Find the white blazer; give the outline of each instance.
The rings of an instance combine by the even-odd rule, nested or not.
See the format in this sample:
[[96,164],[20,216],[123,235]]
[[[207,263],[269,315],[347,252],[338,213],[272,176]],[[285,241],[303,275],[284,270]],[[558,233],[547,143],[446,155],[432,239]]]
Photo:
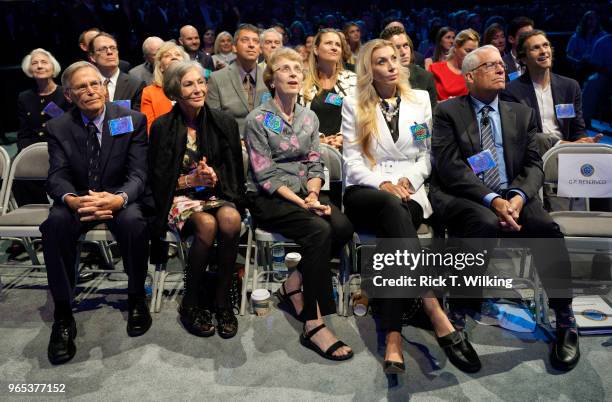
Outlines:
[[346,97],[343,102],[342,115],[343,153],[345,180],[346,187],[353,185],[360,185],[372,187],[378,189],[382,182],[389,181],[396,185],[400,178],[405,177],[410,181],[413,193],[412,198],[422,207],[425,218],[429,217],[433,212],[426,193],[424,182],[431,172],[430,150],[431,146],[431,138],[421,141],[416,141],[410,128],[416,124],[426,124],[430,136],[432,131],[432,111],[428,92],[423,90],[411,90],[415,99],[411,100],[402,97],[400,104],[399,119],[399,136],[398,141],[394,142],[379,104],[376,111],[377,119],[378,135],[373,137],[370,145],[371,153],[377,162],[373,167],[361,149],[361,145],[356,143],[356,123],[357,117],[355,96]]

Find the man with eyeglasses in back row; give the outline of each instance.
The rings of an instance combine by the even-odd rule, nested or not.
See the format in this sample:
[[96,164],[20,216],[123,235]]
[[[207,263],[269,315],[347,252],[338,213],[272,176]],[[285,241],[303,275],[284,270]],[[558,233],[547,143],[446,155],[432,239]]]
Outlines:
[[140,111],[141,97],[143,88],[145,87],[145,82],[119,70],[119,51],[117,43],[113,36],[104,32],[99,32],[89,43],[89,56],[90,60],[98,69],[103,76],[103,84],[106,88],[107,96],[107,101],[114,102],[120,106],[133,110]]
[[[463,59],[462,72],[470,94],[439,103],[433,116],[432,153],[433,174],[430,190],[431,203],[440,221],[444,223],[451,238],[478,238],[478,251],[491,256],[498,237],[529,238],[529,244],[539,276],[549,298],[549,305],[556,313],[556,339],[553,344],[550,359],[553,367],[565,371],[575,368],[580,356],[577,330],[571,304],[572,300],[569,286],[571,267],[566,246],[560,229],[543,207],[538,192],[543,183],[543,170],[535,135],[538,129],[534,110],[524,104],[501,101],[498,95],[505,87],[505,65],[497,48],[489,44],[472,51]],[[451,311],[455,322],[463,321],[462,309],[479,309],[483,294],[483,288],[474,288],[469,294],[463,289],[451,289]],[[460,294],[468,299],[458,299]]]

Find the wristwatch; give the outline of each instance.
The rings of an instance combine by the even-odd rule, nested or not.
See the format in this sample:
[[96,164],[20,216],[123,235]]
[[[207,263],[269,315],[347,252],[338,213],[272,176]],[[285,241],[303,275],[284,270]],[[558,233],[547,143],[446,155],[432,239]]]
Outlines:
[[124,192],[119,193],[119,194],[122,198],[123,199],[123,203],[122,207],[124,210],[127,206],[128,202],[128,195]]

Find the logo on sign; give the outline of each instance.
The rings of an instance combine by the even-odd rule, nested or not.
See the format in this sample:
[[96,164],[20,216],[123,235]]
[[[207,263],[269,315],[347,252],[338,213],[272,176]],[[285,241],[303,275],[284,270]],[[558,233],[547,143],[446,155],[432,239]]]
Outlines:
[[580,168],[580,170],[581,174],[585,177],[589,177],[593,175],[595,171],[595,169],[592,165],[587,163],[588,164],[583,164]]

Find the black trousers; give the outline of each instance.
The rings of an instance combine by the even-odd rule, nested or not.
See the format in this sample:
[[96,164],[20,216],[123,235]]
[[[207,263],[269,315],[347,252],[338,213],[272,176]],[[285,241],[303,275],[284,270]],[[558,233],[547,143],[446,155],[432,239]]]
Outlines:
[[[543,285],[549,296],[549,306],[554,309],[567,307],[571,302],[570,280],[571,276],[571,266],[567,249],[561,232],[558,226],[544,209],[540,200],[536,198],[529,200],[523,207],[518,222],[522,227],[521,232],[504,232],[500,230],[498,218],[492,210],[483,205],[464,198],[455,198],[447,208],[444,221],[451,237],[476,238],[488,239],[481,243],[480,250],[487,250],[487,254],[491,255],[497,238],[506,237],[547,239],[546,243],[547,247],[534,246],[530,248],[534,259],[535,265]],[[466,302],[474,306],[474,300]],[[461,304],[454,300],[453,305]]]
[[[305,320],[313,320],[317,318],[317,302],[322,316],[334,313],[336,308],[333,298],[332,280],[329,262],[332,256],[337,254],[352,237],[353,233],[353,226],[346,216],[334,205],[330,203],[329,198],[324,194],[320,194],[320,203],[331,205],[332,212],[330,217],[322,217],[278,196],[251,193],[247,193],[249,204],[249,209],[257,225],[265,230],[278,233],[296,242],[301,248],[302,258],[297,268],[302,275],[303,285],[304,308],[302,313]],[[297,194],[303,198],[306,194]]]
[[[417,253],[421,251],[417,230],[423,220],[423,209],[416,201],[411,200],[406,203],[391,193],[368,187],[356,185],[346,189],[344,196],[345,212],[358,231],[363,230],[376,233],[377,238],[384,238],[407,239],[402,247],[411,252]],[[402,325],[402,316],[415,302],[415,298],[381,298],[377,300],[380,323],[380,328],[385,331],[401,331]]]
[[[75,268],[77,247],[77,241],[81,234],[85,233],[101,222],[81,222],[77,213],[71,210],[68,206],[61,204],[56,204],[51,208],[48,218],[41,224],[40,229],[42,234],[43,252],[47,272],[49,287],[56,306],[60,304],[64,305],[72,302],[76,276]],[[104,222],[117,241],[128,277],[128,296],[133,297],[144,297],[144,287],[148,266],[147,262],[149,245],[149,239],[146,220],[143,216],[140,205],[136,203],[131,203],[124,209],[115,211],[113,219]]]

